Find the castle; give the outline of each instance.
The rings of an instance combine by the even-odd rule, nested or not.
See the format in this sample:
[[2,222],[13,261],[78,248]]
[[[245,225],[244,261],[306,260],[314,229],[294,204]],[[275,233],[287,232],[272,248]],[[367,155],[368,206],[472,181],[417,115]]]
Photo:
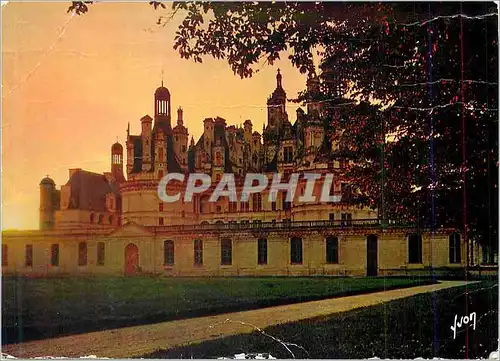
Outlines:
[[[463,269],[465,248],[459,233],[452,229],[442,229],[432,234],[401,225],[382,225],[377,210],[361,208],[350,204],[351,191],[344,173],[350,162],[331,156],[336,144],[325,131],[320,118],[322,107],[320,103],[308,102],[306,112],[298,107],[295,122],[291,122],[286,111],[287,98],[279,69],[276,78],[276,87],[267,101],[267,121],[261,133],[253,130],[252,120],[246,120],[241,128],[226,124],[226,120],[220,117],[203,119],[204,132],[195,143],[185,125],[183,108],[178,107],[176,123],[173,127],[171,94],[163,84],[154,92],[154,115],[141,117],[141,134],[130,134],[130,123],[127,132],[125,165],[123,145],[116,143],[111,146],[111,170],[101,175],[80,169],[69,169],[69,181],[58,190],[53,180],[47,177],[40,182],[40,231],[11,231],[3,233],[3,270],[8,273],[51,274],[107,273],[120,274],[155,273],[175,276],[272,275],[385,275],[429,272],[428,268]],[[270,203],[266,191],[250,195],[250,200],[234,202],[225,197],[213,203],[207,200],[224,173],[234,173],[237,192],[241,192],[245,173],[263,173],[269,178],[279,172],[284,183],[293,172],[320,174],[312,190],[312,194],[319,194],[326,178],[333,177],[330,192],[336,202],[321,202],[300,203],[295,200],[306,192],[306,179],[300,178],[292,201],[287,201],[285,192],[280,192],[276,200]],[[195,195],[193,202],[184,202],[185,182],[169,183],[165,192],[181,193],[179,201],[164,204],[158,196],[158,182],[168,173],[205,173],[211,177],[213,185],[204,193]],[[319,79],[311,76],[307,82],[308,91],[319,91]]]

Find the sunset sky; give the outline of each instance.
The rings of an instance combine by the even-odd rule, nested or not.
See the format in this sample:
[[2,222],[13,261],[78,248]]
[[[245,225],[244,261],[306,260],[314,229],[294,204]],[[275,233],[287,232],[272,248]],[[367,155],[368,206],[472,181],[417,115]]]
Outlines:
[[[234,75],[226,61],[206,58],[202,65],[180,58],[172,46],[176,28],[182,17],[178,15],[164,27],[157,27],[156,21],[160,15],[168,15],[172,9],[155,10],[146,3],[98,3],[91,5],[89,13],[82,16],[72,16],[66,12],[71,1],[55,3],[9,3],[2,7],[2,221],[4,229],[38,229],[39,181],[48,174],[54,180],[58,188],[68,181],[68,168],[80,168],[101,173],[109,170],[109,153],[111,144],[118,140],[124,145],[128,121],[133,135],[140,132],[140,117],[153,112],[153,93],[161,82],[162,68],[164,72],[164,83],[172,95],[172,111],[181,105],[184,110],[184,123],[196,140],[201,135],[204,118],[220,116],[226,119],[228,125],[241,123],[251,118],[255,130],[261,132],[266,116],[265,106],[267,98],[275,87],[275,74],[278,67],[282,70],[284,87],[289,98],[304,88],[306,77],[293,68],[286,57],[271,67],[266,65],[250,79],[243,80]],[[292,121],[295,121],[295,105],[290,104],[287,110]]]

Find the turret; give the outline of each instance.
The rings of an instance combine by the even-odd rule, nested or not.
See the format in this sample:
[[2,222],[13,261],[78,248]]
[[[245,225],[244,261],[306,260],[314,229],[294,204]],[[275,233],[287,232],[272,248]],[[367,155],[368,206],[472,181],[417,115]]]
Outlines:
[[123,170],[123,146],[117,142],[112,145],[111,150],[111,174],[115,181],[119,183],[125,181]]
[[180,106],[177,111],[177,125],[173,128],[174,142],[174,151],[178,160],[179,160],[181,167],[187,167],[187,153],[188,139],[189,133],[188,135],[188,130],[183,124],[183,111]]
[[252,123],[249,119],[244,122],[244,136],[245,142],[251,145],[252,139]]
[[53,229],[55,224],[55,210],[54,199],[56,191],[55,184],[53,180],[47,176],[47,177],[41,180],[40,185],[40,201],[39,226],[40,230],[46,230]]
[[162,128],[166,134],[170,134],[171,128],[171,98],[169,90],[163,86],[163,81],[162,86],[156,89],[155,94],[155,113],[154,117],[155,125],[155,129],[158,127]]
[[318,101],[318,97],[320,93],[320,82],[318,77],[314,74],[308,78],[306,85],[307,85],[308,98],[307,107],[307,112],[310,117],[318,118],[320,109],[320,102]]
[[166,142],[165,135],[161,129],[156,132],[154,141],[155,157],[155,162],[154,167],[156,178],[161,179],[167,172],[167,161]]
[[214,139],[214,120],[211,118],[206,118],[204,121],[204,131],[203,135],[204,141],[203,139],[204,144],[203,145],[204,149],[210,153],[211,145],[213,143]]
[[148,115],[141,118],[141,125],[142,133],[141,131],[142,147],[142,171],[150,171],[151,167],[152,158],[151,160],[152,136],[152,118]]
[[276,88],[272,94],[268,99],[267,103],[268,111],[268,127],[272,129],[280,124],[283,120],[287,119],[286,110],[286,93],[282,86],[282,76],[279,69],[276,76]]

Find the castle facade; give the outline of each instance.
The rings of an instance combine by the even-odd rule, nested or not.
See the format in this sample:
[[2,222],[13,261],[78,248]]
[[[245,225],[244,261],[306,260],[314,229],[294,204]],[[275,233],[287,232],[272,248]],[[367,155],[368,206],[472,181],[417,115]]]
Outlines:
[[[130,275],[148,273],[177,276],[296,275],[398,275],[412,273],[428,274],[430,270],[459,272],[465,265],[465,244],[455,229],[444,229],[431,233],[400,224],[382,224],[376,210],[356,207],[350,202],[352,194],[345,172],[350,162],[331,156],[336,146],[320,121],[322,104],[309,102],[306,111],[299,108],[292,124],[286,111],[287,96],[278,70],[275,89],[267,101],[267,122],[260,134],[249,119],[242,126],[228,125],[222,117],[203,119],[203,133],[197,141],[189,137],[182,108],[178,107],[174,126],[171,94],[163,84],[154,92],[154,115],[140,118],[141,134],[131,134],[128,126],[124,160],[124,147],[117,142],[110,147],[111,171],[101,174],[70,168],[68,182],[57,189],[53,180],[47,177],[40,182],[40,229],[35,231],[4,231],[2,243],[2,272],[40,275],[102,273]],[[293,173],[317,175],[313,187],[307,181],[307,176],[300,177],[292,196],[283,189],[272,202],[266,189],[245,200],[222,197],[212,203],[208,199],[218,183],[227,172],[234,175],[237,195],[241,195],[246,173],[261,173],[270,180],[278,173],[282,182],[288,182]],[[212,184],[204,193],[194,194],[190,202],[185,201],[186,181],[167,183],[166,194],[180,194],[178,201],[165,203],[157,194],[160,179],[170,173],[192,174],[202,172],[211,178]],[[311,91],[320,87],[318,78],[309,78],[307,85]],[[312,202],[298,202],[305,193],[315,195]],[[330,201],[326,202],[320,196],[324,189],[330,190]]]

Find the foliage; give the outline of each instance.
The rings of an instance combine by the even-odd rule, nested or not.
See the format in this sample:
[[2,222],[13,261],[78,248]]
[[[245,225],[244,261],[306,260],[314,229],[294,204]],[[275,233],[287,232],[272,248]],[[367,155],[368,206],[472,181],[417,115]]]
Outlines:
[[[181,57],[199,62],[206,56],[226,60],[233,71],[241,77],[251,77],[263,61],[270,65],[285,54],[300,72],[315,75],[314,55],[319,56],[321,89],[315,95],[305,90],[297,99],[304,101],[320,101],[323,106],[322,116],[331,138],[339,143],[338,155],[357,161],[347,174],[366,205],[378,208],[384,218],[403,218],[431,228],[450,225],[466,231],[466,235],[496,248],[498,241],[498,58],[497,9],[494,3],[414,3],[287,2],[281,3],[235,2],[174,2],[172,8],[184,16],[175,36],[174,47]],[[365,101],[359,104],[343,105],[338,101],[341,97]]]

